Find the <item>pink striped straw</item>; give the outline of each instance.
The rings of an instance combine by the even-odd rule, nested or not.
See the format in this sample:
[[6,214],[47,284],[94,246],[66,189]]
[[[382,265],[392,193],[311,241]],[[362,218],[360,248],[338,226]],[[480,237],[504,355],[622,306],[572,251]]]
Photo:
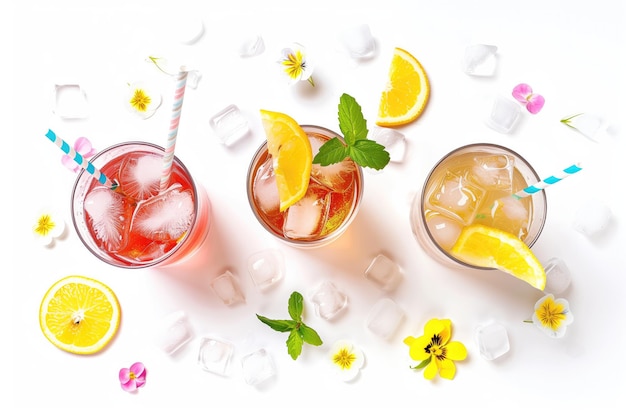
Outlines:
[[182,67],[176,77],[176,87],[174,95],[174,100],[172,108],[170,123],[167,141],[164,152],[163,161],[163,165],[160,183],[160,192],[164,192],[168,188],[169,184],[172,167],[180,117],[182,108],[188,72],[184,67]]

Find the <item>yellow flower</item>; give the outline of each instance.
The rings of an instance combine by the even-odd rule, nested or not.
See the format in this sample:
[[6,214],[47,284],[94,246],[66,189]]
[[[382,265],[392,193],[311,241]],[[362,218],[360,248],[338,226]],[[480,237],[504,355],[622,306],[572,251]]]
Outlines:
[[153,115],[161,104],[161,96],[152,92],[147,86],[141,83],[136,83],[129,85],[127,100],[127,108],[142,118],[147,119]]
[[34,235],[37,240],[45,246],[48,246],[52,244],[53,240],[61,236],[65,229],[65,223],[62,218],[52,211],[48,209],[40,211],[37,215],[37,219],[32,229]]
[[296,43],[289,48],[284,48],[281,53],[282,57],[279,62],[282,68],[283,73],[287,75],[290,84],[294,84],[299,81],[304,80],[308,80],[311,85],[315,85],[312,77],[313,69],[313,65],[306,57],[306,53],[304,47],[301,45]]
[[532,317],[532,322],[547,334],[552,337],[558,338],[564,336],[567,326],[573,322],[573,315],[570,310],[568,301],[564,299],[554,299],[553,294],[547,294],[535,303],[535,310]]
[[334,344],[330,352],[329,356],[333,372],[343,381],[349,381],[355,378],[359,373],[361,368],[364,364],[365,360],[364,356],[361,350],[354,346],[351,342],[344,340],[340,340]]
[[148,107],[152,100],[146,93],[143,89],[138,88],[135,89],[130,101],[131,106],[140,112],[147,112]]
[[404,339],[404,343],[409,347],[409,353],[411,358],[421,362],[413,369],[420,369],[425,368],[424,377],[430,380],[434,378],[438,371],[441,378],[454,379],[456,368],[454,361],[464,360],[467,356],[467,351],[465,347],[462,343],[455,341],[450,341],[452,322],[448,319],[431,319],[426,324],[424,328],[424,335],[417,337],[417,338],[410,336]]

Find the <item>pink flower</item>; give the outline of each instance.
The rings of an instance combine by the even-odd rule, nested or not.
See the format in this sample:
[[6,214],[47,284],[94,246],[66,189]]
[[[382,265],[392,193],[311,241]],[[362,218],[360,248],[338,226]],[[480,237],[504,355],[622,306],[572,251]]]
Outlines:
[[133,392],[144,385],[146,381],[146,370],[142,362],[137,362],[132,364],[130,368],[124,368],[120,369],[119,374],[119,379],[123,390],[129,392]]
[[514,87],[512,94],[515,99],[519,102],[525,105],[527,110],[532,114],[537,114],[542,108],[544,106],[545,100],[543,96],[538,94],[534,94],[532,88],[528,84],[522,83]]
[[[96,151],[88,139],[84,137],[79,137],[74,144],[74,148],[83,158],[87,159],[95,155]],[[69,169],[74,172],[78,172],[81,168],[74,160],[67,155],[63,155],[61,161],[63,165]]]

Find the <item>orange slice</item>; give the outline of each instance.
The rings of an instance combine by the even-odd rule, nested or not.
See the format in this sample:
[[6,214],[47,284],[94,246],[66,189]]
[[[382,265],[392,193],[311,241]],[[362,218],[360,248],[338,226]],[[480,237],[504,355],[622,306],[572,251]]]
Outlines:
[[390,67],[387,85],[381,96],[376,123],[380,126],[389,127],[404,125],[417,119],[423,111],[428,101],[430,94],[430,85],[426,72],[418,60],[408,52],[400,48],[395,48]]
[[312,163],[312,149],[307,135],[298,123],[288,115],[274,111],[261,110],[261,117],[267,140],[268,151],[273,159],[273,167],[278,188],[280,203],[280,211],[283,211],[301,199],[306,193],[309,182]]
[[546,283],[546,277],[545,270],[526,244],[519,238],[509,233],[487,226],[476,224],[464,228],[450,253],[459,259],[471,265],[498,269],[516,277],[526,282],[539,290],[544,290]]
[[97,280],[81,276],[69,276],[60,280],[51,286],[44,296],[40,306],[39,320],[41,329],[47,339],[60,349],[77,354],[91,354],[99,351],[106,346],[116,333],[119,327],[121,312],[117,298],[110,288]]

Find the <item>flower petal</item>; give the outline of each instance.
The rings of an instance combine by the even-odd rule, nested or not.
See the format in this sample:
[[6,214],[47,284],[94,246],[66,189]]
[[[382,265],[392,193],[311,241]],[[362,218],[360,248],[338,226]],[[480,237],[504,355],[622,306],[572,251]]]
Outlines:
[[90,157],[94,155],[95,153],[95,149],[93,148],[91,143],[87,138],[83,137],[79,137],[76,141],[74,145],[74,149],[84,157]]
[[527,110],[532,114],[537,114],[543,107],[545,103],[545,101],[544,97],[538,94],[532,94],[526,105]]
[[409,354],[412,359],[418,361],[422,361],[428,358],[431,354],[426,351],[426,348],[430,342],[431,336],[424,335],[417,338],[412,338],[412,342],[409,346]]
[[130,382],[130,376],[131,372],[130,369],[126,368],[122,368],[119,372],[119,377],[120,383],[124,384],[128,383],[129,380]]
[[449,343],[445,346],[446,350],[446,357],[451,360],[462,360],[466,359],[467,355],[467,351],[465,347],[462,343],[457,341],[454,341]]
[[446,379],[450,379],[450,380],[454,378],[456,370],[456,367],[453,361],[448,359],[445,359],[440,361],[438,360],[437,359],[437,363],[439,367],[439,373],[441,377]]
[[512,92],[512,96],[518,101],[523,104],[527,104],[527,97],[534,92],[528,84],[522,83],[515,86]]
[[432,360],[426,367],[424,371],[424,378],[430,380],[431,380],[437,375],[438,367],[436,360]]

